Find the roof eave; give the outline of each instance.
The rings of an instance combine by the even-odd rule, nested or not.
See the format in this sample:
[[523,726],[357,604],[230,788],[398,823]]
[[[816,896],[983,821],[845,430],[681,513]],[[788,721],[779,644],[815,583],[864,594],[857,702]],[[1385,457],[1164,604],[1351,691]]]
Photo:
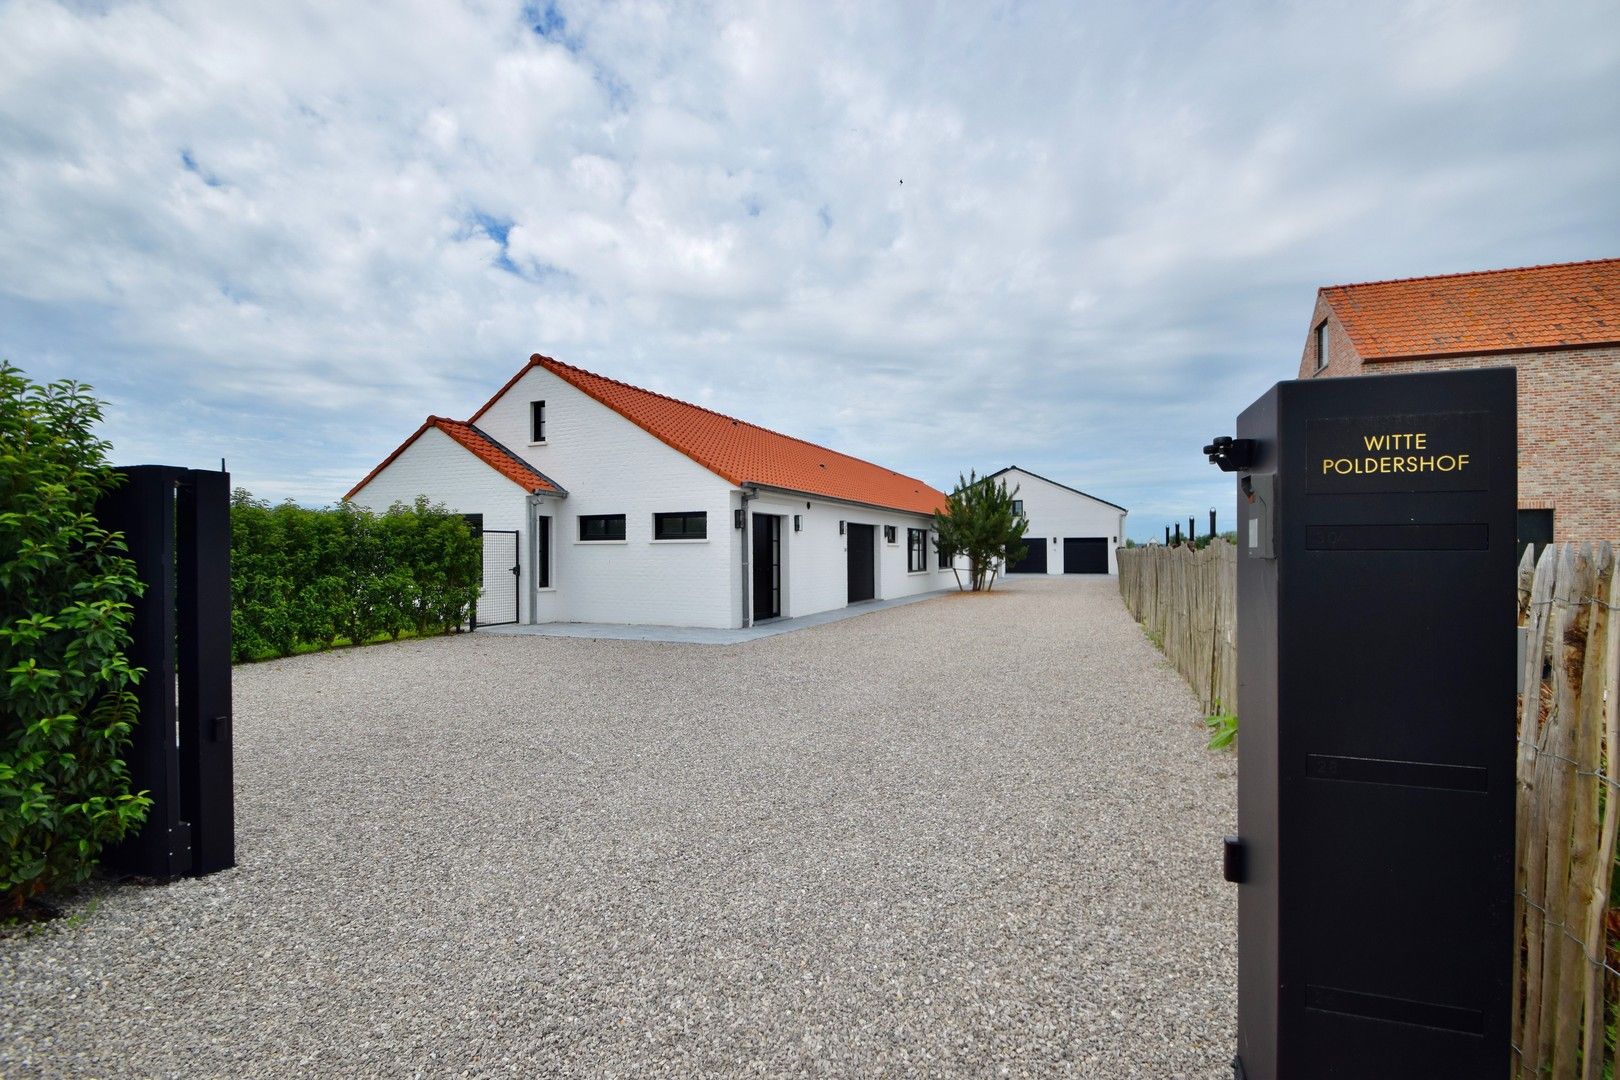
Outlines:
[[1421,360],[1452,359],[1474,356],[1498,356],[1620,347],[1620,338],[1585,342],[1514,346],[1485,349],[1480,348],[1444,351],[1430,351],[1385,355],[1361,356],[1363,363],[1368,364],[1391,362]]
[[751,481],[746,481],[736,486],[745,489],[762,490],[804,498],[809,500],[827,502],[897,513],[905,513],[920,516],[931,517],[935,511],[928,511],[854,500],[811,491]]
[[1128,514],[1128,509],[1072,487],[1050,479],[1020,466],[1007,466],[982,478],[988,480],[1007,472],[1015,470],[1052,485],[1079,495]]

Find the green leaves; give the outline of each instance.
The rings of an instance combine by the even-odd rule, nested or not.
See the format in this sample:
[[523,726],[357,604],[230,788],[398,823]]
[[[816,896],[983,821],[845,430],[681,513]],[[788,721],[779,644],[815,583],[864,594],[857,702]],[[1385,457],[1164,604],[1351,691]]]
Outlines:
[[1204,723],[1211,733],[1207,746],[1212,750],[1226,749],[1235,742],[1238,732],[1238,716],[1229,712],[1218,712],[1217,714],[1205,718]]
[[330,646],[342,637],[358,644],[405,633],[424,634],[447,631],[463,621],[481,586],[482,547],[462,517],[420,498],[412,505],[398,504],[380,516],[346,505],[331,509],[308,509],[288,503],[273,507],[238,488],[232,498],[233,647],[237,661],[283,656]]
[[139,825],[151,801],[130,793],[123,755],[136,718],[135,696],[127,690],[141,675],[127,661],[132,604],[142,590],[120,536],[103,529],[94,517],[96,502],[121,479],[106,463],[108,445],[92,435],[102,410],[85,385],[67,381],[38,386],[8,363],[0,362],[0,679],[0,919],[15,911],[31,896],[87,878],[102,848]]
[[1027,550],[1021,541],[1028,528],[1028,520],[1013,510],[1013,501],[1019,489],[1008,490],[1004,480],[995,482],[971,472],[965,477],[959,476],[959,483],[948,497],[945,512],[935,514],[934,525],[942,549],[968,559],[972,591],[988,590],[992,588],[997,562],[1013,563],[1023,558]]

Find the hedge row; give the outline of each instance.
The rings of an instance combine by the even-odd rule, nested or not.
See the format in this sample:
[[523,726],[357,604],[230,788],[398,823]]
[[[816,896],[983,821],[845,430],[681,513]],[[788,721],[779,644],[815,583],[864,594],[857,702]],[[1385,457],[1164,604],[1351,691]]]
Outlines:
[[309,509],[286,503],[274,507],[239,488],[231,500],[233,619],[233,652],[237,661],[274,657],[333,646],[343,641],[362,643],[381,638],[449,632],[463,623],[480,590],[483,548],[464,519],[420,497],[413,506],[397,504],[381,515],[350,507]]
[[104,531],[94,517],[97,499],[119,482],[107,462],[108,445],[93,434],[103,410],[86,386],[68,380],[39,386],[10,364],[0,360],[0,923],[16,918],[40,895],[83,881],[92,871],[100,851],[140,825],[151,803],[143,792],[132,792],[124,758],[138,711],[132,688],[142,674],[127,663],[133,600],[143,591],[120,535]]

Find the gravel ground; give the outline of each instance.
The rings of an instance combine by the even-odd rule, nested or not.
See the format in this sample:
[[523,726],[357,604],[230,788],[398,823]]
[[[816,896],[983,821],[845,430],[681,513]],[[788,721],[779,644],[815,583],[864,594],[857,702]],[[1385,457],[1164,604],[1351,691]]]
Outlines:
[[1235,1005],[1235,890],[1221,882],[1219,838],[1233,829],[1235,758],[1205,751],[1195,700],[1123,611],[1112,580],[1019,580],[989,596],[953,596],[735,647],[475,635],[387,645],[237,668],[238,869],[163,886],[101,886],[79,901],[80,918],[0,941],[0,1076],[935,1076],[1230,1077]]

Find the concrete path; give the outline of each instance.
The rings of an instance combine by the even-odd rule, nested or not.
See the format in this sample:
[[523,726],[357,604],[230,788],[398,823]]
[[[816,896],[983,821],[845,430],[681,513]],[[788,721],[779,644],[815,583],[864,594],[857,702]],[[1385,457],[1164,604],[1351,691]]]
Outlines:
[[512,624],[483,628],[477,632],[509,635],[643,641],[695,644],[732,645],[837,622],[875,612],[939,597],[958,590],[953,588],[900,598],[863,602],[848,607],[806,616],[774,619],[746,628],[720,629],[662,626],[633,626],[620,624],[580,623]]
[[159,887],[105,887],[80,904],[81,920],[0,941],[0,1076],[493,1076],[1026,1076],[1230,1078],[1234,1003],[1234,890],[1220,881],[1219,837],[1232,831],[1235,758],[1206,751],[1194,699],[1122,610],[1112,580],[1018,580],[988,596],[952,596],[731,647],[475,634],[274,661],[236,669],[240,868]]

